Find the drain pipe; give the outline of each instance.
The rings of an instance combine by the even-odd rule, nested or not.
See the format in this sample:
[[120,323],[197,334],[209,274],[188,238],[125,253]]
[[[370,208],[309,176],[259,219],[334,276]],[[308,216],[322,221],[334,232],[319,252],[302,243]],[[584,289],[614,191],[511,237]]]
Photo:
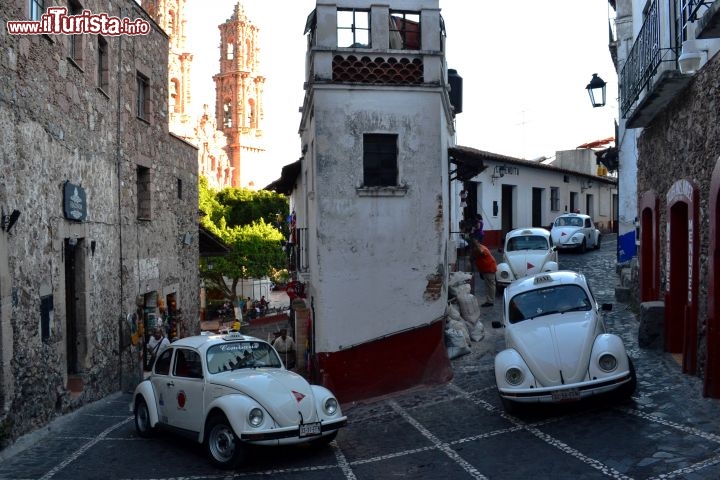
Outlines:
[[[123,364],[122,335],[123,331],[122,326],[124,307],[123,309],[124,295],[123,258],[122,198],[122,182],[121,133],[122,77],[122,67],[123,35],[118,35],[118,42],[117,85],[117,111],[116,140],[117,144],[116,151],[117,185],[118,215],[119,249],[120,306],[119,310],[120,314],[120,322],[118,342],[119,342],[118,377],[120,380],[120,389],[123,390]],[[119,18],[123,18],[122,12],[123,8],[119,5]],[[133,368],[132,355],[132,350],[130,356],[130,368]]]

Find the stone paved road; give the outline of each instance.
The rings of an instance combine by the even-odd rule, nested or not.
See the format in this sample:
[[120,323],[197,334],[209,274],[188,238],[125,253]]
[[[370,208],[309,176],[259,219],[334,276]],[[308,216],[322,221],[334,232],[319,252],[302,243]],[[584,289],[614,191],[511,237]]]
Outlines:
[[[472,353],[454,360],[455,377],[449,384],[430,388],[421,388],[369,402],[345,405],[350,422],[328,449],[299,447],[256,450],[251,461],[236,472],[222,472],[209,466],[200,447],[164,434],[148,441],[137,437],[127,407],[131,395],[120,393],[58,421],[44,437],[30,436],[19,442],[29,448],[10,448],[0,453],[0,478],[25,479],[171,479],[227,479],[231,478],[326,479],[556,479],[720,479],[720,402],[701,397],[701,380],[684,375],[670,355],[637,348],[637,319],[626,306],[615,302],[615,309],[605,317],[609,329],[621,335],[637,368],[639,387],[631,403],[615,404],[602,401],[566,407],[538,409],[515,416],[504,414],[494,388],[493,353],[502,347],[501,333],[490,328],[491,317],[500,313],[499,301],[483,317],[487,330],[486,339],[473,345]],[[584,271],[601,302],[614,302],[615,270],[615,244],[610,238],[599,251],[576,254],[561,254],[561,267]]]

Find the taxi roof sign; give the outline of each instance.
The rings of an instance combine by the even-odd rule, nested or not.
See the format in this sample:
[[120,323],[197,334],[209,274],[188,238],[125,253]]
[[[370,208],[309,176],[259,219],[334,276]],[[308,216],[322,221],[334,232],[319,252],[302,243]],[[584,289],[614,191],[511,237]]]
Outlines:
[[551,282],[553,281],[553,278],[549,275],[540,275],[536,276],[533,283],[537,285],[538,284],[542,283]]
[[237,340],[244,339],[244,335],[240,332],[230,332],[226,334],[223,337],[224,340]]

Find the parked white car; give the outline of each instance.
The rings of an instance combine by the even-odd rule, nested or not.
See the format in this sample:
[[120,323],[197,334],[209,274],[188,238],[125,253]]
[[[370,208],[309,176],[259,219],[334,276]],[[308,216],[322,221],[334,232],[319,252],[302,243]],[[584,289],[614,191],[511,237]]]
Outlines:
[[556,248],[552,244],[549,231],[543,228],[525,228],[512,230],[506,235],[503,253],[503,262],[498,264],[496,274],[496,284],[500,291],[516,279],[542,272],[558,271],[558,261]]
[[569,213],[558,216],[552,224],[551,235],[553,243],[558,249],[573,249],[582,252],[591,247],[595,249],[600,248],[601,240],[601,233],[595,226],[590,216],[582,214],[573,213]]
[[[588,397],[613,391],[621,398],[626,398],[634,393],[636,386],[636,374],[632,363],[619,336],[607,333],[598,305],[582,274],[567,270],[539,274],[516,281],[506,288],[504,295],[503,321],[492,321],[493,328],[504,328],[506,348],[495,356],[495,375],[497,388],[505,410],[511,412],[521,404],[577,401]],[[611,310],[612,304],[605,304],[601,310]]]
[[136,430],[140,437],[149,437],[159,427],[183,434],[203,444],[212,463],[221,468],[233,468],[245,458],[247,444],[264,445],[280,445],[303,443],[327,444],[332,441],[347,421],[335,396],[326,388],[308,383],[302,376],[285,368],[275,349],[265,341],[235,332],[224,335],[203,335],[184,338],[174,342],[160,354],[153,367],[152,374],[136,387],[130,407],[134,413]]

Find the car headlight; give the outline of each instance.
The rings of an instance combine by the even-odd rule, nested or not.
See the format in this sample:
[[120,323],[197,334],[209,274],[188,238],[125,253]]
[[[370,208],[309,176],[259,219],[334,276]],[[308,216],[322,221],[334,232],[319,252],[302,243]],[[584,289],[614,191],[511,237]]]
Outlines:
[[332,397],[326,399],[323,406],[324,410],[327,415],[334,415],[338,410],[338,403],[336,399]]
[[600,356],[598,360],[598,365],[600,369],[606,372],[610,372],[616,369],[617,365],[617,360],[615,356],[609,353],[605,353]]
[[251,426],[255,427],[259,427],[263,423],[264,417],[263,411],[259,408],[256,407],[251,409],[248,415],[248,421]]
[[508,279],[509,277],[509,273],[507,271],[503,271],[500,273],[500,277],[503,279]]
[[505,377],[507,382],[511,385],[515,386],[521,384],[523,380],[524,375],[521,369],[516,367],[510,367],[506,372]]

